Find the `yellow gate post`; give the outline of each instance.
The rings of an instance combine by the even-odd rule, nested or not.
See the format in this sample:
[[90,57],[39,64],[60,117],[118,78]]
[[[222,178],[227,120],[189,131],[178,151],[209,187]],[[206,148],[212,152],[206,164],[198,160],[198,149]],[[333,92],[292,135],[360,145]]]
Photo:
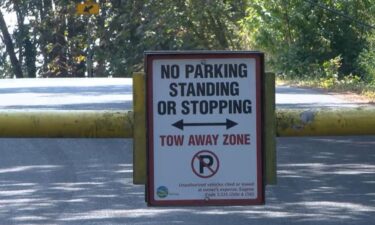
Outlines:
[[265,164],[265,183],[268,185],[276,185],[277,181],[277,170],[276,165],[277,167],[276,156],[276,131],[275,108],[275,73],[265,73],[263,89],[264,89],[263,93],[264,99],[263,98],[264,110],[264,125],[263,129],[264,141],[263,146],[264,144]]
[[146,142],[147,144],[146,135],[146,117],[145,84],[145,77],[144,73],[141,72],[133,74],[133,99],[134,121],[134,126],[133,149],[133,184],[145,184],[147,177],[147,165]]

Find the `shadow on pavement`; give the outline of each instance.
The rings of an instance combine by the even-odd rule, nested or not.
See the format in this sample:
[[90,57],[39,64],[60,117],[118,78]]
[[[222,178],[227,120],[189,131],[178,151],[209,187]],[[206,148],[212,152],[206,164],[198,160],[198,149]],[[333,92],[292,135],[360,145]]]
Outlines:
[[144,199],[144,187],[132,185],[132,140],[126,139],[0,139],[0,224],[38,225],[43,224],[191,224],[323,224],[371,224],[375,215],[375,137],[325,138],[278,138],[278,186],[267,187],[267,204],[263,206],[195,207],[147,208]]

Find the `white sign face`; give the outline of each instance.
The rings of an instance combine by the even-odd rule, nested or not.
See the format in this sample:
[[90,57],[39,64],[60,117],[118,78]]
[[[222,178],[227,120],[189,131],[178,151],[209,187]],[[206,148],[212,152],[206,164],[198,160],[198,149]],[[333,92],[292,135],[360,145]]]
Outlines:
[[180,54],[170,55],[156,54],[146,55],[147,65],[148,143],[149,162],[148,201],[150,205],[225,205],[262,204],[264,200],[263,194],[261,144],[261,69],[263,57],[261,53],[189,54]]

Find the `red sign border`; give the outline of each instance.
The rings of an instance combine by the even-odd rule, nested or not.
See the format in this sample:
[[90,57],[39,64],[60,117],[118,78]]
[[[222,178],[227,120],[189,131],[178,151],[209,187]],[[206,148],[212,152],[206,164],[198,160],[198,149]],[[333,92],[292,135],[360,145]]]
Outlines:
[[[147,170],[146,199],[149,206],[221,206],[244,205],[260,205],[265,203],[264,195],[265,191],[263,176],[263,144],[262,129],[263,125],[262,106],[262,86],[264,74],[264,54],[260,52],[244,51],[196,51],[190,52],[176,51],[157,51],[155,52],[145,52],[146,86],[146,102],[147,138]],[[224,59],[226,58],[230,59],[235,58],[244,58],[255,59],[256,63],[256,98],[257,102],[256,106],[257,136],[257,189],[258,196],[254,199],[230,199],[196,200],[156,200],[154,193],[154,146],[153,137],[154,133],[153,114],[153,73],[153,61],[163,59]]]

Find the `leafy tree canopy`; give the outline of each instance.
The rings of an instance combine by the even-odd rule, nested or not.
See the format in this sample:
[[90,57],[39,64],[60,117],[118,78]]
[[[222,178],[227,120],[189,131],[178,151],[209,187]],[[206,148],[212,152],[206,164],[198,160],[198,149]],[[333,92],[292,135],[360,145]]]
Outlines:
[[[143,51],[148,50],[260,50],[266,52],[268,69],[291,76],[328,76],[327,62],[336,62],[339,77],[351,74],[360,75],[364,80],[375,80],[374,50],[375,42],[375,0],[354,1],[320,0],[179,0],[98,0],[100,11],[99,15],[76,15],[76,5],[82,1],[62,0],[2,0],[0,5],[5,25],[0,23],[0,75],[11,77],[53,77],[115,76],[130,76],[133,71],[141,70],[143,66]],[[10,12],[17,17],[16,30],[10,34],[11,41],[7,41],[6,34],[10,30],[7,26],[7,16]]]

